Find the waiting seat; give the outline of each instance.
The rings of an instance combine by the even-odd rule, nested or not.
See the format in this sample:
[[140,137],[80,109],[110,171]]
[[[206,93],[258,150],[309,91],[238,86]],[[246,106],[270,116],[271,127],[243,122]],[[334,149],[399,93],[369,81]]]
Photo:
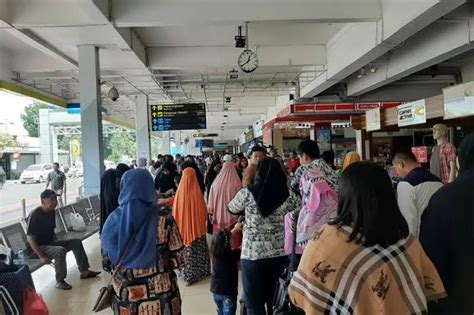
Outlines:
[[84,240],[98,231],[98,227],[96,226],[86,225],[86,231],[77,231],[73,230],[73,225],[70,218],[71,214],[76,214],[73,205],[68,205],[57,210],[64,223],[66,233],[62,235],[62,239],[77,239]]
[[84,198],[73,204],[72,205],[73,208],[75,212],[80,214],[84,219],[86,226],[90,226],[95,225],[94,221],[94,217],[95,215],[88,198]]
[[89,201],[92,209],[93,209],[94,213],[99,216],[100,215],[101,207],[100,203],[100,199],[98,195],[94,195],[89,197]]
[[17,223],[0,229],[0,232],[5,242],[5,245],[12,249],[16,256],[21,250],[24,254],[26,258],[15,258],[14,261],[15,264],[23,264],[28,265],[29,269],[32,271],[36,270],[44,265],[39,258],[30,258],[26,257],[27,253],[26,251],[27,247],[27,239],[26,234],[21,223]]

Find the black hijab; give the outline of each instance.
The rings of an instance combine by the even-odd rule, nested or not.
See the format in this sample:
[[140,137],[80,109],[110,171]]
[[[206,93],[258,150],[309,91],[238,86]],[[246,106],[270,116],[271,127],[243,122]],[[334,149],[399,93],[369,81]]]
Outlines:
[[100,194],[101,211],[100,220],[100,231],[101,233],[104,224],[109,215],[118,207],[119,187],[117,183],[118,179],[117,172],[115,169],[107,169],[104,173],[101,179]]
[[474,171],[474,133],[471,133],[463,138],[459,147],[458,152],[458,156],[460,167],[460,173],[472,171]]
[[131,169],[129,166],[123,163],[119,163],[116,168],[116,174],[118,181],[117,185],[120,190],[120,182],[122,177],[125,173],[126,172]]
[[278,161],[268,157],[261,161],[257,169],[256,176],[253,184],[248,187],[249,190],[253,196],[257,205],[258,210],[262,216],[269,216],[286,201],[290,194],[289,193],[287,182],[287,177],[283,171]]
[[214,170],[217,165],[221,165],[221,163],[220,159],[215,159],[211,164],[206,174],[205,183],[208,190],[209,191],[212,184],[216,177],[217,177],[218,173]]
[[[173,162],[167,161],[165,162],[164,162],[160,170],[160,171],[155,178],[155,189],[159,191],[160,193],[164,193],[171,189],[175,190],[176,192],[177,188],[174,179],[177,174],[176,167]],[[165,174],[165,171],[167,171],[167,174]]]

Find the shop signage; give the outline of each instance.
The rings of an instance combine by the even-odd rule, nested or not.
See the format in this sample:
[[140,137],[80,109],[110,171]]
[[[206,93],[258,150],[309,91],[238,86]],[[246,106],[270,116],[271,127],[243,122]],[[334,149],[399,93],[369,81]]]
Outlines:
[[381,128],[381,117],[380,108],[373,108],[375,109],[368,110],[366,113],[366,130],[369,131],[373,131],[380,130]]
[[369,110],[377,108],[380,108],[381,103],[356,103],[356,110],[366,111]]
[[412,102],[401,105],[398,106],[398,126],[400,127],[413,125],[426,123],[426,116],[425,99]]
[[454,118],[470,116],[474,115],[474,82],[467,82],[469,83],[462,84],[447,88],[443,89],[444,103],[444,119],[450,119]]
[[401,103],[397,102],[373,102],[371,103],[322,103],[300,104],[291,105],[281,111],[277,115],[277,117],[284,117],[293,114],[297,115],[326,113],[343,112],[352,113],[356,113],[365,111],[376,108],[380,108],[384,109],[398,106]]
[[206,129],[206,109],[204,103],[195,103],[191,104],[159,104],[151,106],[151,113],[150,111],[152,131],[184,130],[195,129]]
[[412,152],[415,156],[417,160],[418,163],[427,163],[428,161],[428,156],[427,147],[425,146],[421,146],[419,147],[412,147]]
[[252,127],[248,132],[245,133],[245,142],[249,142],[254,140],[254,136],[253,129]]

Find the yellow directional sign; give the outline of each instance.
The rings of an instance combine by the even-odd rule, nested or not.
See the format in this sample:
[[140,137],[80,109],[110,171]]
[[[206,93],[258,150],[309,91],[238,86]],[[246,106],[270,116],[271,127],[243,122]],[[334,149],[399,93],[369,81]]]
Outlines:
[[73,160],[75,160],[80,157],[81,153],[81,145],[79,141],[77,140],[72,140],[71,146],[72,148],[72,154]]

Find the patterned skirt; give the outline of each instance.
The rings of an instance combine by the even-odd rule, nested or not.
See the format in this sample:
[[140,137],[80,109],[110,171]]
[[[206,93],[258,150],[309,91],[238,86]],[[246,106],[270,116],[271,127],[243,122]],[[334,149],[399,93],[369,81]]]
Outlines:
[[141,273],[148,271],[152,269],[138,269],[127,271],[129,274],[129,279],[125,281],[115,280],[114,285],[120,287],[121,297],[114,295],[112,308],[114,315],[181,315],[181,298],[175,273],[173,272],[158,274],[152,277],[135,278],[134,275],[141,277]]
[[210,276],[211,272],[211,266],[210,261],[209,250],[207,245],[206,236],[204,236],[194,241],[190,247],[186,247],[187,262],[184,267],[180,268],[180,275],[185,283],[190,284],[197,282]]

